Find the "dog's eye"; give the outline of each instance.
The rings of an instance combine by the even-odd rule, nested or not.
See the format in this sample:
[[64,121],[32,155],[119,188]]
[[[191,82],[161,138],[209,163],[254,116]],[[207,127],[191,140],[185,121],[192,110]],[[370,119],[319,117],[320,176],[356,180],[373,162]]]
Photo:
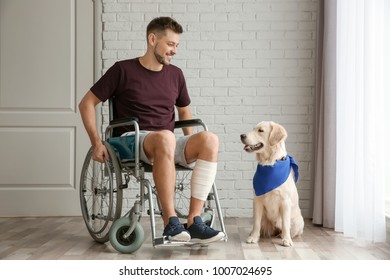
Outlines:
[[264,130],[260,128],[259,130],[258,128],[258,132],[264,132]]

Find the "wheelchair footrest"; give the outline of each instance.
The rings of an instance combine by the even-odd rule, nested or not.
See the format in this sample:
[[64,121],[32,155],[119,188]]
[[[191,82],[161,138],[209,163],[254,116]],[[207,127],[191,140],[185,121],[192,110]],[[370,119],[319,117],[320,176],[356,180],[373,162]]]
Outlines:
[[154,245],[155,247],[172,246],[181,246],[185,245],[186,246],[190,246],[195,245],[195,244],[188,241],[187,242],[179,241],[174,241],[167,239],[169,238],[164,237],[161,237],[154,239]]
[[[167,247],[182,246],[186,246],[190,247],[195,246],[206,247],[211,243],[207,243],[203,244],[198,242],[193,242],[189,241],[185,242],[181,241],[172,241],[165,237],[162,237],[154,239],[154,247]],[[226,235],[223,239],[219,240],[219,242],[227,242],[227,237]]]

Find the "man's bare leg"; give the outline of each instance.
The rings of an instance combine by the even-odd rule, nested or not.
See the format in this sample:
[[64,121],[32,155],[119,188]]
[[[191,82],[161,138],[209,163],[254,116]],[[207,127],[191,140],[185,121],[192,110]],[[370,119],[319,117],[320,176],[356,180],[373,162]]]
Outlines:
[[176,179],[176,175],[174,159],[174,153],[176,145],[176,140],[174,135],[171,131],[165,130],[164,131],[150,132],[146,137],[144,141],[144,150],[146,155],[153,164],[153,177],[161,204],[163,215],[164,225],[167,225],[171,216],[176,216],[174,205],[174,188]]

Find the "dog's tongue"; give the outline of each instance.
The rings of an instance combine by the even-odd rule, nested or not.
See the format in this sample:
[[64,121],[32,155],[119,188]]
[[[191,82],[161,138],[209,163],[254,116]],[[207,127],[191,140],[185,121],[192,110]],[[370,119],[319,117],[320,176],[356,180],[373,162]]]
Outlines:
[[243,149],[248,152],[249,151],[253,150],[252,149],[250,145],[245,145]]

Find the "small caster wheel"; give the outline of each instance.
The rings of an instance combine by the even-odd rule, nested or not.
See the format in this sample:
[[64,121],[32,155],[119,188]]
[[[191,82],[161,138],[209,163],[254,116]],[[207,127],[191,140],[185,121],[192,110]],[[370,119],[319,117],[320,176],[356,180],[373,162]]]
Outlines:
[[144,230],[138,221],[134,230],[128,238],[124,238],[124,234],[129,230],[131,221],[128,216],[115,221],[110,229],[109,238],[111,245],[118,251],[122,253],[132,253],[138,250],[141,246],[144,241]]
[[203,221],[206,225],[211,226],[213,215],[208,212],[203,212],[202,214],[201,212],[201,217]]

